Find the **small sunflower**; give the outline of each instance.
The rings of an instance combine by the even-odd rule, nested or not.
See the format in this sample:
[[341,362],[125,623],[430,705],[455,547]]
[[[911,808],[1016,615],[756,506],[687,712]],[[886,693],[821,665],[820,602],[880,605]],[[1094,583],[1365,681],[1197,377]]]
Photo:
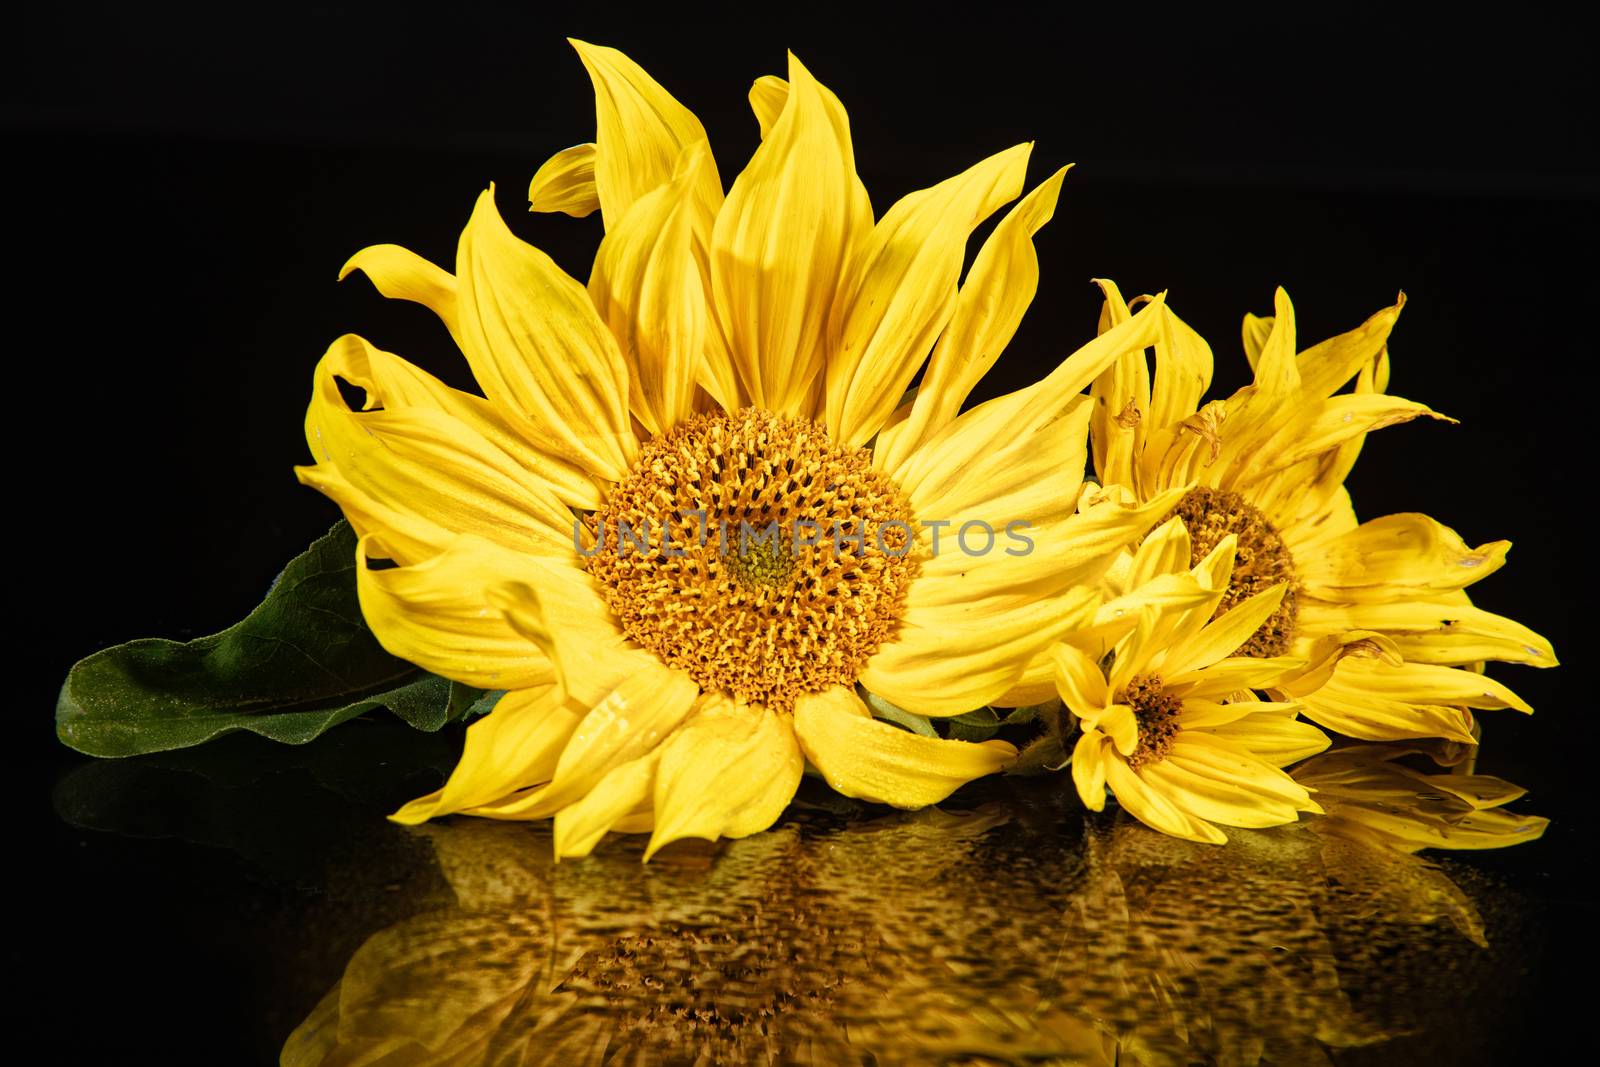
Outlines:
[[[358,588],[365,618],[390,652],[463,683],[506,692],[490,715],[470,726],[461,762],[442,789],[403,807],[394,818],[411,824],[456,811],[510,820],[554,817],[557,854],[584,855],[609,831],[652,833],[648,853],[679,837],[742,837],[769,827],[791,798],[807,761],[847,795],[907,807],[929,804],[1013,758],[1011,745],[920,737],[870,717],[861,687],[921,716],[958,715],[999,697],[1069,624],[1112,556],[1177,504],[1183,490],[1077,515],[1091,402],[1080,392],[1117,357],[1158,340],[1160,300],[1084,347],[1038,384],[960,413],[963,402],[1009,340],[1038,284],[1032,236],[1053,214],[1064,170],[1043,181],[1003,218],[960,279],[972,229],[1021,191],[1030,145],[1012,147],[895,204],[876,220],[854,165],[849,123],[841,103],[791,55],[787,79],[761,78],[750,93],[763,141],[725,195],[701,123],[621,52],[575,42],[596,89],[598,137],[545,163],[530,188],[533,209],[602,214],[606,230],[586,287],[510,232],[486,191],[461,236],[453,274],[393,244],[366,248],[349,260],[385,294],[431,307],[462,349],[483,395],[460,392],[354,335],[336,341],[318,367],[305,430],[316,461],[298,476],[336,501],[358,533]],[[771,526],[843,533],[844,540],[765,540]],[[983,537],[1024,527],[1033,552]],[[646,532],[642,551],[621,551],[622,530]],[[759,543],[727,548],[744,523],[760,532]],[[926,361],[914,401],[903,398]]]
[[[1294,823],[1300,812],[1320,812],[1308,791],[1280,768],[1326,749],[1329,740],[1316,728],[1297,719],[1298,705],[1248,699],[1249,690],[1268,688],[1304,671],[1304,661],[1286,656],[1263,658],[1238,655],[1260,626],[1278,611],[1289,588],[1281,583],[1259,591],[1219,616],[1216,609],[1231,587],[1238,539],[1227,533],[1186,575],[1206,596],[1186,607],[1150,601],[1135,608],[1134,625],[1102,655],[1083,649],[1079,633],[1050,652],[1058,695],[1082,728],[1070,761],[1078,796],[1091,811],[1103,809],[1108,788],[1125,810],[1156,830],[1199,842],[1224,843],[1227,836],[1215,826],[1262,827]],[[1182,521],[1174,517],[1152,533],[1134,554],[1130,570],[1139,589],[1179,574],[1191,558],[1191,539]]]
[[[1388,336],[1404,304],[1404,296],[1359,327],[1296,354],[1295,316],[1287,294],[1279,288],[1273,318],[1245,317],[1244,342],[1255,380],[1226,399],[1201,404],[1212,375],[1212,351],[1201,337],[1164,307],[1152,374],[1142,352],[1125,354],[1094,382],[1095,413],[1091,423],[1095,469],[1104,484],[1126,487],[1135,502],[1149,502],[1179,487],[1190,487],[1172,513],[1188,527],[1196,562],[1229,535],[1237,541],[1237,563],[1218,612],[1229,612],[1270,587],[1285,587],[1277,606],[1239,648],[1239,655],[1271,658],[1290,653],[1307,661],[1305,672],[1281,680],[1273,695],[1300,702],[1307,717],[1333,731],[1368,740],[1440,737],[1473,744],[1473,709],[1532,709],[1510,689],[1480,673],[1485,660],[1554,666],[1550,643],[1523,625],[1472,606],[1465,589],[1504,564],[1509,541],[1470,547],[1456,533],[1423,514],[1398,514],[1358,523],[1344,482],[1369,431],[1421,417],[1444,418],[1420,403],[1388,395]],[[1102,330],[1127,322],[1129,308],[1114,285],[1105,283]]]

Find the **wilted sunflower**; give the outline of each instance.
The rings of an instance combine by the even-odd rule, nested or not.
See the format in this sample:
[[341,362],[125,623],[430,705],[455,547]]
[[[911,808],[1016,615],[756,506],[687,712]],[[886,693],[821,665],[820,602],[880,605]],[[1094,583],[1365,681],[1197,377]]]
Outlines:
[[[1072,751],[1071,770],[1080,798],[1090,810],[1102,810],[1108,788],[1125,810],[1156,830],[1195,841],[1221,843],[1228,839],[1213,823],[1242,827],[1262,827],[1294,823],[1301,811],[1320,812],[1307,790],[1279,768],[1326,749],[1329,740],[1316,728],[1297,719],[1298,704],[1239,699],[1240,693],[1271,687],[1304,670],[1304,661],[1289,657],[1256,658],[1237,654],[1257,629],[1279,609],[1289,587],[1282,583],[1265,588],[1213,619],[1231,584],[1237,538],[1227,533],[1188,571],[1193,583],[1209,594],[1187,608],[1149,602],[1137,608],[1135,625],[1102,656],[1064,640],[1050,652],[1057,690],[1082,731]],[[1187,569],[1192,539],[1176,517],[1149,535],[1131,560],[1132,583],[1139,589]]]
[[[1556,662],[1550,643],[1524,626],[1472,606],[1464,589],[1502,566],[1510,543],[1500,540],[1471,549],[1455,532],[1421,514],[1398,514],[1358,523],[1344,482],[1369,431],[1424,416],[1442,418],[1424,405],[1385,394],[1390,371],[1386,342],[1405,298],[1356,328],[1296,354],[1295,320],[1288,295],[1279,288],[1274,318],[1245,317],[1244,342],[1255,380],[1226,399],[1200,405],[1212,377],[1212,354],[1205,341],[1165,307],[1152,373],[1142,352],[1129,352],[1099,376],[1092,389],[1096,407],[1091,423],[1095,468],[1104,484],[1125,486],[1140,503],[1156,499],[1176,487],[1193,486],[1174,511],[1189,528],[1196,563],[1227,535],[1237,538],[1238,558],[1219,612],[1230,611],[1265,589],[1284,584],[1286,594],[1239,650],[1241,655],[1271,658],[1292,652],[1309,663],[1304,674],[1283,678],[1274,695],[1301,703],[1307,717],[1332,730],[1367,740],[1438,737],[1473,743],[1471,708],[1532,710],[1516,693],[1480,673],[1486,659],[1551,667]],[[1129,318],[1129,307],[1108,283],[1101,329],[1115,329]]]
[[[963,402],[1009,340],[1038,283],[1032,235],[1052,216],[1064,170],[1034,188],[997,226],[958,287],[966,242],[974,227],[1021,190],[1030,145],[1012,147],[935,186],[906,196],[876,221],[855,169],[848,121],[842,105],[791,55],[788,81],[764,77],[750,93],[763,141],[725,196],[700,122],[623,54],[577,43],[597,92],[598,138],[553,158],[533,180],[533,208],[584,215],[599,207],[607,229],[586,288],[509,230],[485,192],[460,238],[454,275],[393,244],[366,248],[349,261],[387,295],[417,301],[437,312],[463,352],[484,395],[460,392],[352,335],[337,340],[318,367],[306,431],[317,462],[299,476],[337,501],[359,534],[358,585],[364,616],[392,653],[468,685],[509,692],[469,731],[461,762],[443,789],[406,805],[395,817],[408,824],[455,811],[516,820],[554,816],[557,853],[583,855],[609,830],[653,832],[649,852],[678,837],[745,836],[770,826],[792,796],[807,759],[841,792],[906,808],[930,803],[1012,758],[1012,747],[919,737],[871,718],[857,684],[919,715],[958,715],[998,697],[1068,624],[1081,590],[1182,495],[1158,492],[1142,505],[1076,515],[1090,405],[1080,391],[1118,355],[1156,341],[1160,301],[1078,351],[1040,383],[959,414]],[[717,541],[722,524],[890,532],[890,544],[763,542],[733,553]],[[1001,530],[1022,522],[1035,549],[970,554],[951,540],[970,521]],[[649,551],[619,552],[622,523],[659,534]],[[340,381],[366,391],[359,411],[345,402]],[[914,402],[901,402],[924,360],[928,365]]]

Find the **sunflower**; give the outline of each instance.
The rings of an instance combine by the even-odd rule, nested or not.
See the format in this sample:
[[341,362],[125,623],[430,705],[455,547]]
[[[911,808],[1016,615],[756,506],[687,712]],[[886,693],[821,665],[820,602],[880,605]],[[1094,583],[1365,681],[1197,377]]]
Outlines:
[[348,261],[385,294],[431,307],[462,350],[483,395],[461,392],[353,335],[336,340],[318,367],[305,430],[316,462],[298,475],[338,503],[358,534],[358,589],[365,618],[387,650],[441,675],[506,695],[468,731],[461,761],[443,788],[403,807],[393,818],[411,824],[456,811],[508,820],[553,817],[557,854],[584,855],[609,831],[652,833],[646,856],[678,837],[742,837],[769,827],[789,801],[807,762],[846,795],[903,807],[927,805],[1014,757],[1012,746],[916,736],[870,716],[862,689],[921,716],[958,715],[999,697],[1068,625],[1111,558],[1177,504],[1183,490],[1077,515],[1091,402],[1081,391],[1120,355],[1157,341],[1160,300],[1073,354],[1040,383],[960,413],[964,401],[1010,339],[1038,283],[1032,236],[1052,215],[1065,169],[1052,174],[1004,216],[960,278],[971,230],[1022,190],[1030,144],[1007,149],[873,217],[840,101],[790,55],[787,80],[763,77],[750,93],[763,141],[725,195],[701,123],[635,64],[616,50],[574,43],[596,89],[597,138],[546,162],[530,188],[534,209],[601,214],[606,228],[586,287],[511,233],[486,191],[460,237],[453,274],[394,244],[369,247]]
[[[1164,306],[1152,373],[1142,352],[1128,352],[1098,377],[1091,390],[1096,403],[1091,425],[1095,470],[1104,484],[1126,487],[1135,502],[1150,502],[1178,487],[1191,486],[1172,513],[1187,524],[1196,563],[1227,535],[1237,539],[1237,563],[1217,612],[1228,612],[1274,585],[1286,589],[1277,606],[1239,648],[1239,655],[1272,658],[1290,653],[1308,662],[1304,672],[1281,679],[1272,695],[1301,703],[1306,716],[1330,730],[1367,740],[1441,737],[1474,744],[1473,709],[1532,709],[1507,687],[1481,673],[1484,660],[1546,666],[1557,663],[1549,642],[1523,625],[1472,606],[1465,589],[1502,566],[1510,543],[1501,540],[1473,548],[1445,526],[1422,514],[1395,514],[1358,524],[1344,481],[1369,431],[1420,417],[1444,418],[1421,404],[1389,395],[1387,338],[1404,304],[1404,296],[1357,328],[1296,354],[1295,316],[1287,294],[1279,288],[1273,318],[1245,317],[1244,342],[1255,380],[1226,399],[1201,404],[1212,375],[1212,353],[1204,340]],[[1100,328],[1115,329],[1129,319],[1129,308],[1114,285],[1102,283],[1107,294]],[[1032,670],[1035,689],[1047,665]]]
[[[1086,652],[1075,639],[1058,643],[1050,652],[1059,696],[1082,730],[1070,757],[1074,785],[1087,808],[1102,811],[1108,788],[1125,810],[1156,830],[1191,840],[1221,844],[1228,838],[1214,823],[1242,827],[1262,827],[1294,823],[1301,811],[1320,812],[1308,791],[1280,768],[1327,748],[1327,736],[1297,717],[1298,705],[1239,698],[1250,690],[1271,687],[1304,670],[1304,661],[1285,656],[1262,658],[1237,655],[1255,631],[1277,612],[1288,593],[1287,584],[1272,585],[1213,618],[1231,585],[1238,539],[1228,533],[1188,572],[1192,582],[1209,594],[1187,608],[1148,602],[1138,607],[1135,624],[1102,655]],[[1191,538],[1182,520],[1174,517],[1157,529],[1133,554],[1131,573],[1149,576],[1152,585],[1186,567],[1192,553]]]

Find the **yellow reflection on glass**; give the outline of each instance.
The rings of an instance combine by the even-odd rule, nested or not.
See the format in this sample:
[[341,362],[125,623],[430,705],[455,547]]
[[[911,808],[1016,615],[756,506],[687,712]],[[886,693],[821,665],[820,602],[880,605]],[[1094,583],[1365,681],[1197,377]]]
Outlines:
[[[1173,840],[1120,816],[1085,820],[1063,798],[1060,778],[1024,783],[971,812],[929,810],[861,820],[796,809],[781,829],[714,847],[676,846],[642,866],[640,841],[611,841],[586,860],[555,863],[545,827],[466,820],[418,828],[455,899],[370,936],[281,1053],[284,1067],[640,1062],[876,1064],[1040,1060],[1076,1064],[1323,1063],[1331,1050],[1387,1042],[1428,1027],[1490,982],[1485,923],[1473,894],[1415,851],[1424,845],[1483,848],[1538,837],[1544,821],[1498,810],[1521,791],[1486,776],[1414,772],[1396,750],[1363,745],[1310,760],[1296,772],[1330,814],[1273,831],[1239,831],[1222,847]],[[1450,981],[1417,985],[1422,970]]]

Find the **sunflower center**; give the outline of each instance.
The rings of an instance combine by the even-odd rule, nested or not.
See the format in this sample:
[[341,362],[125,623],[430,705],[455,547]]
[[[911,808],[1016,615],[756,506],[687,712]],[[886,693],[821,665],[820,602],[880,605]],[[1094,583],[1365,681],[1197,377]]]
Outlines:
[[589,522],[593,540],[585,563],[629,637],[709,690],[726,691],[751,702],[789,711],[800,694],[853,683],[868,659],[892,633],[902,613],[908,588],[919,569],[909,502],[892,480],[872,467],[868,450],[840,446],[812,421],[751,408],[700,415],[645,445],[633,469]]
[[1280,534],[1261,511],[1238,493],[1201,487],[1188,492],[1167,519],[1175,515],[1182,519],[1192,541],[1191,566],[1197,565],[1227,534],[1237,535],[1237,549],[1230,583],[1213,617],[1218,617],[1249,598],[1286,581],[1289,586],[1278,608],[1234,654],[1244,656],[1267,658],[1286,654],[1293,638],[1296,618],[1296,577],[1293,559]]
[[1166,759],[1178,731],[1180,701],[1166,692],[1161,678],[1153,673],[1134,677],[1115,697],[1117,703],[1129,705],[1133,708],[1138,728],[1138,745],[1128,759],[1128,765],[1134,769]]
[[750,592],[777,587],[792,576],[794,571],[794,556],[792,538],[779,537],[751,538],[741,551],[730,555],[727,560],[728,569],[735,579]]

